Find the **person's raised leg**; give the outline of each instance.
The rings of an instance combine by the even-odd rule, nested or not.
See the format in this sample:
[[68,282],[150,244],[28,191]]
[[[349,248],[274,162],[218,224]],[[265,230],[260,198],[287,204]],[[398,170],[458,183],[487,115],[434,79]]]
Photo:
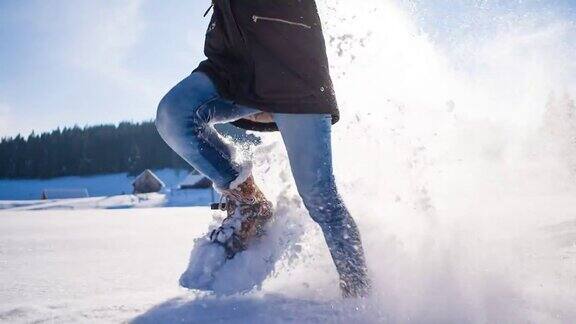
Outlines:
[[[174,87],[160,102],[157,115],[156,124],[158,131],[168,145],[198,171],[210,179],[226,201],[227,216],[220,227],[209,234],[210,240],[225,246],[228,257],[233,257],[236,253],[245,249],[252,238],[260,233],[267,222],[272,216],[272,208],[270,203],[256,185],[248,165],[240,166],[233,159],[234,147],[225,143],[213,127],[214,124],[232,121],[261,112],[252,108],[237,105],[221,98],[209,77],[201,73],[193,73]],[[184,282],[190,281],[187,273],[183,277]]]
[[215,186],[220,189],[227,189],[233,181],[243,182],[249,175],[249,170],[243,170],[241,166],[233,161],[234,148],[222,140],[217,131],[213,128],[213,124],[232,121],[260,112],[255,109],[236,105],[231,102],[221,99],[214,85],[207,75],[195,72],[181,81],[164,96],[159,105],[157,113],[156,126],[161,136],[170,147],[194,168],[214,182]]
[[333,173],[331,147],[331,116],[315,114],[274,114],[274,119],[281,133],[289,158],[292,172],[300,195],[311,217],[321,227],[328,247],[340,277],[340,286],[344,297],[365,297],[369,294],[370,284],[360,235],[356,225],[338,193]]

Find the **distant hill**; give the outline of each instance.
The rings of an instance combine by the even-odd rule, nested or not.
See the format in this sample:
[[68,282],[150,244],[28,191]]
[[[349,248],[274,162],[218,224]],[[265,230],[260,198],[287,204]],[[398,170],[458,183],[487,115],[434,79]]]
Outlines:
[[[58,129],[51,132],[39,134],[32,133],[26,138],[19,135],[15,137],[0,139],[0,178],[9,179],[42,179],[65,176],[77,176],[128,172],[135,175],[145,169],[190,169],[188,165],[166,145],[157,132],[152,121],[137,123],[123,122],[118,125],[104,125]],[[230,126],[223,126],[219,128],[233,137],[255,141],[258,139],[247,135],[241,131]]]

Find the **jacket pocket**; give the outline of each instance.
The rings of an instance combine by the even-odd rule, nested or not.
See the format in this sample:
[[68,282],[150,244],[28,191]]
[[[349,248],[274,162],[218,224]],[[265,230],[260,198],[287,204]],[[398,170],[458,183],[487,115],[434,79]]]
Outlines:
[[317,67],[317,60],[318,56],[315,50],[316,44],[314,37],[314,28],[308,24],[292,19],[274,17],[266,15],[251,15],[252,26],[251,31],[251,38],[253,42],[251,49],[254,66],[254,92],[262,100],[288,101],[301,100],[313,96],[317,89],[321,88],[314,79],[318,78],[318,73],[314,71]]
[[253,15],[252,17],[252,21],[256,23],[260,21],[266,22],[279,23],[295,26],[307,29],[313,28],[309,25],[302,23],[292,21],[284,19],[279,18],[265,17],[266,16]]

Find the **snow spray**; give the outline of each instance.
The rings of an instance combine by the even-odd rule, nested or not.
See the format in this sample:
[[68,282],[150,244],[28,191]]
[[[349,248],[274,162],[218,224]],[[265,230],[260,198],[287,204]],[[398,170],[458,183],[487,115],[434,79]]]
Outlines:
[[[337,277],[319,229],[307,216],[297,195],[281,140],[277,134],[265,135],[255,157],[255,175],[271,198],[277,197],[278,216],[290,229],[286,229],[286,250],[273,276],[264,283],[262,291],[280,291],[289,296],[328,302],[329,307],[318,307],[315,312],[340,312],[339,322],[349,316],[367,322],[568,322],[576,320],[576,112],[573,100],[576,82],[575,47],[576,29],[568,14],[552,6],[540,9],[538,1],[432,2],[446,5],[445,16],[430,16],[424,1],[318,1],[331,63],[331,69],[343,118],[333,129],[335,173],[341,194],[360,227],[375,291],[370,299],[346,303],[338,300]],[[468,7],[468,17],[460,11],[450,16],[452,6]]]

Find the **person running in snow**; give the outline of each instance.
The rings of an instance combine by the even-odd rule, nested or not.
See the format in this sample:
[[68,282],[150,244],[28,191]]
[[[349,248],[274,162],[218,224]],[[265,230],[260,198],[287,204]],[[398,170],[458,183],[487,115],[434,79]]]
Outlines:
[[272,206],[254,182],[250,166],[237,164],[233,159],[234,147],[224,142],[212,125],[220,123],[230,123],[243,129],[259,131],[280,131],[289,159],[291,169],[299,193],[312,219],[320,226],[340,278],[340,287],[344,297],[362,297],[368,295],[370,287],[360,235],[356,225],[338,193],[333,173],[331,149],[331,126],[339,120],[339,113],[330,75],[321,23],[314,0],[214,0],[206,13],[213,11],[206,35],[204,52],[207,58],[187,77],[176,85],[162,98],[157,111],[156,126],[163,139],[172,149],[197,170],[213,181],[215,188],[225,197],[227,217],[219,228],[211,233],[210,239],[226,248],[229,257],[247,248],[251,239],[258,235],[272,215]]

